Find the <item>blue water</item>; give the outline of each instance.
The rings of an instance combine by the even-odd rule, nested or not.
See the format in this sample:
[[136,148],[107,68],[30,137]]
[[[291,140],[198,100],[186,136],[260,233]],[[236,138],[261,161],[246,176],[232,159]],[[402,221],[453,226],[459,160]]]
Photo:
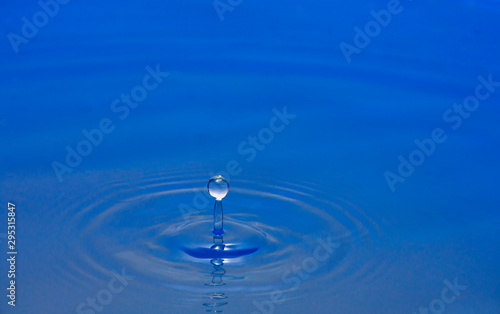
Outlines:
[[[386,313],[500,313],[500,215],[498,209],[500,89],[499,1],[489,0],[432,1],[426,0],[336,2],[174,1],[119,2],[73,1],[43,2],[4,3],[1,21],[0,158],[0,255],[1,313]],[[223,174],[232,186],[224,200],[224,232],[222,240],[212,235],[214,199],[207,193],[206,183],[215,174]],[[8,202],[15,204],[16,223],[15,306],[9,305],[9,289]]]

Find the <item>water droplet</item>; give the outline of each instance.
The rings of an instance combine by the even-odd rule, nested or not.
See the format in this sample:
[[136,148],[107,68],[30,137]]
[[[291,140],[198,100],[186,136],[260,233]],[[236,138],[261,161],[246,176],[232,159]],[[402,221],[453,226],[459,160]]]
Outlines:
[[222,200],[227,194],[229,189],[229,185],[226,179],[220,175],[216,175],[210,179],[207,185],[208,191],[212,197],[213,197],[217,200]]

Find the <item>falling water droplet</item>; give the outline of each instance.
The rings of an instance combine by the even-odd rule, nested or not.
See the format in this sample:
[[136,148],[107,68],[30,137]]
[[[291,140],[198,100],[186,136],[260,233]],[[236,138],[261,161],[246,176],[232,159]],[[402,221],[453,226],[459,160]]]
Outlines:
[[208,191],[212,197],[213,197],[217,200],[222,200],[227,194],[229,189],[229,185],[226,179],[220,175],[216,175],[210,179],[207,185]]

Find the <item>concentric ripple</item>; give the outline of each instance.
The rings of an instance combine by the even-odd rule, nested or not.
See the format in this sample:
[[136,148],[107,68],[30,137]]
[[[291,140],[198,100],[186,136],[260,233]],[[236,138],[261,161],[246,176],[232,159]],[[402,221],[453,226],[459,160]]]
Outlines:
[[75,206],[77,211],[66,225],[69,234],[75,227],[83,233],[70,242],[81,264],[72,264],[71,272],[91,278],[107,278],[111,269],[125,268],[145,286],[181,291],[186,300],[201,298],[207,311],[215,311],[226,304],[228,296],[244,293],[246,297],[264,295],[276,289],[292,294],[294,287],[287,278],[291,273],[306,272],[308,280],[319,281],[333,280],[337,283],[354,276],[365,276],[363,269],[369,264],[370,274],[374,274],[374,270],[383,266],[362,255],[379,240],[380,231],[378,225],[353,204],[341,199],[331,199],[310,185],[257,179],[253,181],[232,180],[230,192],[224,200],[224,236],[218,239],[211,233],[213,200],[206,191],[206,176],[180,174],[176,176],[160,176],[143,179],[132,186],[124,182],[109,184],[97,201],[84,206]]

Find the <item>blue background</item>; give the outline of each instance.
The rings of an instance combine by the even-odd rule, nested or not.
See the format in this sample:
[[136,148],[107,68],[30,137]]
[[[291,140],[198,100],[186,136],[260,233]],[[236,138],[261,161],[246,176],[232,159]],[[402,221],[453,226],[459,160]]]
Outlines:
[[[94,279],[64,269],[70,264],[84,265],[83,261],[66,253],[80,249],[70,245],[72,238],[86,243],[86,237],[79,238],[83,227],[77,224],[68,232],[62,232],[66,217],[74,215],[118,181],[131,187],[155,173],[192,174],[208,179],[212,173],[225,170],[228,160],[236,160],[242,170],[234,184],[244,187],[244,180],[274,183],[272,179],[313,185],[329,197],[346,199],[360,207],[379,227],[380,239],[366,249],[379,260],[389,264],[381,275],[368,265],[361,276],[348,286],[336,287],[336,280],[312,282],[297,293],[296,299],[276,307],[275,313],[412,313],[439,297],[445,279],[468,286],[454,302],[446,305],[445,313],[500,313],[500,224],[498,182],[500,172],[499,85],[455,131],[442,115],[474,93],[480,76],[500,82],[499,2],[490,0],[431,1],[425,0],[401,1],[401,9],[348,63],[339,46],[342,42],[354,45],[355,27],[362,29],[374,18],[369,11],[387,9],[388,1],[358,1],[345,3],[324,1],[241,1],[220,17],[211,1],[123,1],[119,3],[73,0],[59,7],[58,12],[39,28],[36,35],[14,48],[9,39],[13,33],[22,36],[23,16],[32,21],[33,15],[42,10],[37,1],[6,2],[1,13],[0,142],[1,214],[6,217],[8,200],[17,205],[18,262],[17,313],[70,313],[89,295],[95,295],[110,277],[101,277],[101,286]],[[199,304],[179,301],[180,306],[165,307],[168,291],[149,290],[131,283],[131,288],[116,297],[104,312],[115,313],[197,313],[203,310]],[[399,155],[407,159],[416,148],[415,139],[430,138],[434,128],[443,128],[448,140],[436,145],[435,151],[392,191],[383,174],[388,171],[398,174]],[[58,180],[52,163],[65,163],[67,145],[75,149],[85,138],[81,131],[95,129],[103,118],[110,118],[116,128],[77,165]],[[144,75],[157,66],[169,74],[123,121],[112,109],[112,102],[142,83]],[[250,163],[237,147],[269,125],[274,109],[282,111],[284,107],[295,116]],[[240,302],[233,302],[226,312],[250,313],[256,309],[243,296]],[[7,287],[7,262],[1,261],[0,286]],[[0,224],[1,250],[6,251],[6,222]],[[1,313],[12,313],[5,296],[0,298]]]

